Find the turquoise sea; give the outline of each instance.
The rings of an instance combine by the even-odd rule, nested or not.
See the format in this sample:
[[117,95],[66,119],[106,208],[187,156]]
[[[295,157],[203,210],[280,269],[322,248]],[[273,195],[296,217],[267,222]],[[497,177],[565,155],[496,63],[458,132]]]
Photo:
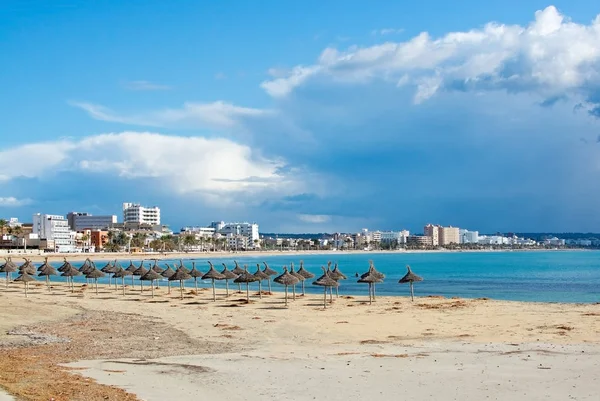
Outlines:
[[[494,252],[408,253],[336,254],[294,256],[285,254],[267,257],[236,254],[229,257],[211,259],[216,268],[221,269],[221,263],[225,263],[232,270],[234,257],[242,267],[246,263],[251,272],[256,270],[256,264],[265,261],[278,272],[292,261],[298,269],[300,258],[304,260],[305,268],[317,276],[321,274],[320,267],[330,260],[339,264],[340,270],[349,278],[340,283],[340,293],[351,295],[367,295],[367,285],[356,283],[355,273],[362,273],[368,270],[368,260],[373,260],[377,269],[386,275],[385,282],[376,286],[379,295],[408,295],[408,286],[397,283],[405,273],[407,264],[411,266],[413,271],[423,277],[425,281],[415,284],[415,292],[417,296],[434,295],[453,296],[469,298],[487,297],[492,299],[545,302],[588,303],[600,302],[600,251],[530,251],[525,252]],[[207,258],[193,259],[200,270],[206,272],[208,268]],[[307,280],[307,292],[321,292],[322,288],[312,286],[312,280]],[[159,261],[159,266],[165,268],[165,263],[174,264],[173,260]],[[192,258],[183,261],[186,267],[191,268]],[[76,282],[85,282],[85,277],[76,277]],[[107,262],[98,262],[96,267],[101,268]],[[185,285],[193,287],[193,280]],[[274,289],[281,288],[278,284],[273,284]],[[152,262],[147,261],[145,267],[151,266]],[[127,267],[128,263],[122,262],[123,268]],[[109,282],[106,277],[99,282]],[[131,278],[127,278],[125,283],[131,283]],[[72,263],[76,267],[82,263]],[[216,284],[221,288],[225,284]],[[202,285],[209,286],[208,281]]]

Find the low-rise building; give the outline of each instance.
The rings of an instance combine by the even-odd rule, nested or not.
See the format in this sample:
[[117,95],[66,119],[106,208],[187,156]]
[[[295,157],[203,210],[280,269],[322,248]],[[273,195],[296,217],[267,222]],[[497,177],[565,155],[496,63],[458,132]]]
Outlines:
[[407,245],[414,246],[424,247],[428,247],[433,246],[433,243],[432,238],[433,237],[427,236],[412,235],[407,237]]

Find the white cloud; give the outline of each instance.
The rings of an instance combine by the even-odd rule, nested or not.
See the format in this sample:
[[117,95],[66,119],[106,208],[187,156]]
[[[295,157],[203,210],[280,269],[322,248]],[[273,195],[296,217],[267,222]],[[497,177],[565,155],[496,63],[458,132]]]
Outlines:
[[226,74],[222,72],[219,72],[215,74],[215,79],[218,80],[222,80],[227,78]]
[[344,83],[362,83],[379,79],[395,84],[401,80],[416,85],[415,103],[426,100],[441,90],[504,90],[512,92],[533,92],[545,98],[566,94],[587,98],[593,90],[600,88],[600,15],[588,25],[574,23],[560,14],[555,7],[551,6],[535,13],[535,19],[527,26],[490,23],[481,28],[463,32],[453,32],[439,38],[431,38],[429,34],[423,33],[405,42],[389,42],[369,47],[359,48],[352,47],[345,51],[329,48],[324,50],[316,64],[295,67],[287,75],[263,82],[261,86],[273,97],[283,97],[315,78]]
[[143,80],[139,80],[137,81],[132,81],[126,82],[122,85],[127,89],[137,91],[143,91],[164,90],[169,90],[173,88],[168,85],[158,84]]
[[404,32],[404,29],[400,28],[399,29],[395,28],[383,28],[385,29],[374,30],[370,31],[373,36],[380,35],[382,36],[396,34]]
[[269,110],[242,107],[220,101],[209,103],[201,103],[187,102],[180,108],[170,108],[134,114],[122,114],[100,105],[83,102],[71,102],[70,104],[84,110],[93,118],[98,120],[128,124],[158,127],[209,127],[226,128],[235,126],[240,118],[257,117],[270,114]]
[[0,207],[17,207],[27,205],[31,203],[32,203],[31,199],[18,199],[14,197],[0,197]]
[[[171,136],[145,132],[124,132],[116,134],[103,134],[76,141],[70,140],[26,145],[0,151],[0,160],[9,165],[22,167],[6,170],[0,178],[6,181],[19,177],[43,178],[63,172],[83,172],[118,176],[124,179],[151,179],[157,181],[156,189],[179,194],[196,194],[208,201],[225,202],[221,195],[245,194],[239,200],[245,202],[258,202],[270,196],[284,196],[307,191],[309,187],[301,180],[310,178],[310,174],[286,165],[285,160],[264,157],[247,146],[226,139],[193,137]],[[32,162],[22,163],[25,157]]]
[[302,214],[299,214],[297,218],[303,222],[315,224],[319,224],[326,223],[331,221],[331,216],[327,215]]

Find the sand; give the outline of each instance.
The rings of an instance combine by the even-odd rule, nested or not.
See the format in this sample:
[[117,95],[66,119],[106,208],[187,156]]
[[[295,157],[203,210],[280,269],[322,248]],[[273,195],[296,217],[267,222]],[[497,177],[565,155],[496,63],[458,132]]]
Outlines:
[[[69,389],[70,397],[55,396],[56,400],[125,399],[124,393],[145,400],[195,400],[203,397],[213,400],[356,400],[360,399],[397,400],[399,393],[404,400],[454,399],[461,400],[596,400],[600,389],[598,375],[600,360],[600,305],[554,304],[432,298],[417,298],[413,304],[408,298],[381,297],[370,307],[362,297],[340,297],[325,311],[319,295],[300,297],[286,309],[282,304],[282,293],[276,293],[245,305],[239,293],[227,299],[221,293],[216,303],[211,302],[211,292],[207,290],[195,295],[188,290],[183,301],[175,290],[167,297],[165,288],[156,289],[157,297],[128,288],[126,296],[102,286],[99,296],[79,285],[77,294],[69,294],[63,285],[56,285],[52,296],[41,286],[31,291],[26,301],[21,288],[16,282],[7,290],[0,288],[2,330],[11,325],[26,325],[18,330],[70,339],[69,343],[26,346],[31,336],[15,344],[5,345],[14,335],[1,337],[0,368],[0,386],[26,400],[48,400],[48,379],[31,368],[32,359],[63,374],[62,385]],[[28,387],[20,386],[18,370],[9,381],[10,371],[28,368]],[[93,350],[85,344],[90,341],[94,344]],[[168,344],[171,338],[180,345]]]

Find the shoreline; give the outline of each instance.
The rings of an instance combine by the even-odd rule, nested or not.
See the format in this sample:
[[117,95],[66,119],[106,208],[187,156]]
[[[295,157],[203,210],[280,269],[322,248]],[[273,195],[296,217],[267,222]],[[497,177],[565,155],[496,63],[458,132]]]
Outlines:
[[120,261],[131,260],[159,260],[182,259],[186,260],[195,259],[220,259],[238,256],[257,257],[261,256],[265,257],[282,256],[347,255],[394,254],[447,254],[468,253],[479,254],[483,253],[560,252],[592,252],[596,250],[580,249],[510,249],[486,250],[444,250],[374,250],[370,251],[360,250],[342,251],[320,250],[300,251],[296,250],[284,251],[242,251],[234,252],[230,251],[200,252],[145,253],[131,253],[123,252],[107,253],[103,252],[87,253],[12,253],[0,252],[0,258],[12,257],[14,259],[21,259],[25,257],[36,263],[44,262],[46,256],[50,262],[61,261],[65,258],[70,261],[82,262],[87,258],[100,261],[107,261],[116,260]]

